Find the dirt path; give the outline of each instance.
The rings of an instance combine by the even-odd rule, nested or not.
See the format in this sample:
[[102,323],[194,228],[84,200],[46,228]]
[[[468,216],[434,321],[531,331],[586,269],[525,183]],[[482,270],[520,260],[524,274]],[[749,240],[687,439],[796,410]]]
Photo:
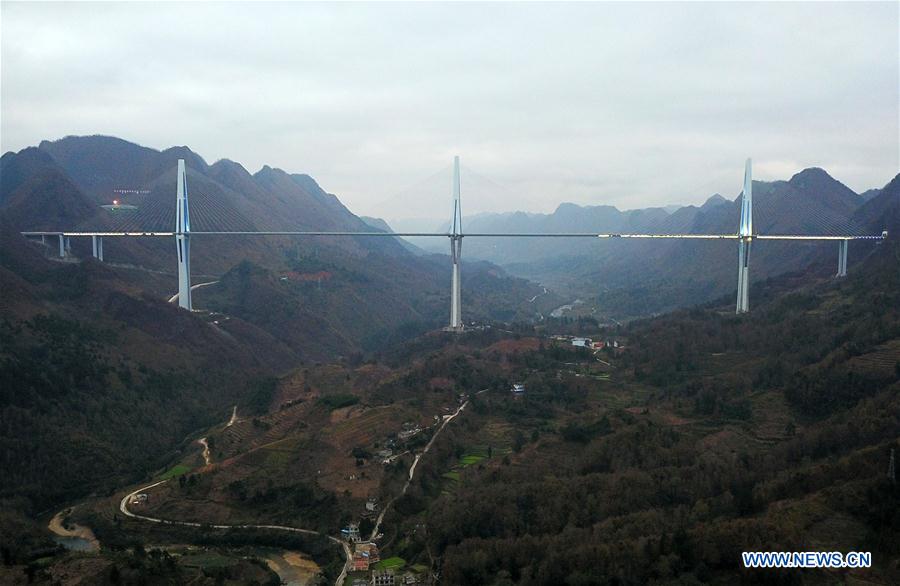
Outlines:
[[206,466],[209,466],[211,463],[211,458],[207,438],[203,437],[198,440],[198,443],[203,447],[202,454]]
[[[465,408],[469,402],[467,399],[452,415],[445,416],[442,423],[430,440],[421,453],[416,455],[408,473],[408,478],[401,492],[398,496],[391,499],[383,508],[377,519],[369,540],[374,540],[378,533],[384,517],[387,511],[396,500],[405,495],[413,479],[417,465],[422,457],[428,452],[437,438],[449,422],[458,416]],[[481,394],[488,389],[484,389],[475,394]]]
[[226,425],[225,427],[227,428],[231,426],[235,423],[239,421],[239,419],[237,415],[237,405],[233,406],[233,411],[230,419]]
[[96,551],[100,549],[100,544],[90,528],[71,523],[71,528],[65,527],[63,523],[64,518],[72,513],[73,508],[68,508],[57,513],[51,520],[48,525],[48,529],[57,536],[64,538],[73,538],[82,539],[90,545],[90,551]]

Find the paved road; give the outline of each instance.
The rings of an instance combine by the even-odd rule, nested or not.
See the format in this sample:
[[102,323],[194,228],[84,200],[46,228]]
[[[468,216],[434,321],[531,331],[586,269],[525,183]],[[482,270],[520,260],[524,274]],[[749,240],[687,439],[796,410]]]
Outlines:
[[[216,280],[214,281],[206,282],[194,285],[189,288],[192,291],[201,287],[207,286],[218,283],[220,281]],[[168,303],[174,303],[178,298],[179,294],[177,293],[168,299]]]

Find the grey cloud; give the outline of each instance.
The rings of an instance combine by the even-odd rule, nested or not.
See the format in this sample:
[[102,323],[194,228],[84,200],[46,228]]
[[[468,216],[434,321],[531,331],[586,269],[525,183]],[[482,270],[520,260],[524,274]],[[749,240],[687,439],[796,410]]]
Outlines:
[[[209,160],[228,157],[254,170],[265,164],[311,174],[357,212],[393,218],[444,210],[447,179],[434,171],[446,167],[452,155],[503,187],[465,200],[467,212],[508,209],[551,210],[561,201],[614,204],[624,208],[703,201],[713,191],[733,196],[740,188],[743,158],[753,155],[759,179],[782,178],[804,167],[818,164],[858,191],[883,184],[900,169],[898,138],[898,5],[894,3],[813,3],[379,4],[255,3],[2,4],[2,147],[5,152],[68,134],[111,134],[157,148],[186,143]],[[414,193],[398,197],[429,175],[436,179]]]

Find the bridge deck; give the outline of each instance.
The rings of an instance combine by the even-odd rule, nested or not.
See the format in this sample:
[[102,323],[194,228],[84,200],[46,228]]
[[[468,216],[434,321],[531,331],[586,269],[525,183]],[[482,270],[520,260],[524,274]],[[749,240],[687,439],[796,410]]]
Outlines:
[[[681,239],[726,240],[740,240],[741,236],[736,234],[668,234],[608,233],[461,233],[457,237],[512,238],[586,238]],[[413,232],[391,233],[381,232],[322,231],[196,231],[188,233],[192,236],[351,236],[374,237],[454,237],[451,233]],[[178,232],[109,232],[89,231],[85,232],[63,231],[23,231],[21,235],[28,236],[104,237],[172,237],[182,234]],[[760,235],[753,235],[753,238],[763,240],[795,240],[818,241],[862,240],[880,240],[884,238],[884,234],[874,235]]]

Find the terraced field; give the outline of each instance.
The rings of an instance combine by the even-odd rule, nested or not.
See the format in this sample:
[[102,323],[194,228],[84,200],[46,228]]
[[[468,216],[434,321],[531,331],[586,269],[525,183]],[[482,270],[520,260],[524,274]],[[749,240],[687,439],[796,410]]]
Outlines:
[[875,351],[852,358],[848,361],[848,368],[852,371],[861,374],[873,375],[880,378],[882,377],[886,378],[894,375],[900,376],[900,372],[897,370],[900,363],[900,340],[894,340],[886,344],[876,347]]

